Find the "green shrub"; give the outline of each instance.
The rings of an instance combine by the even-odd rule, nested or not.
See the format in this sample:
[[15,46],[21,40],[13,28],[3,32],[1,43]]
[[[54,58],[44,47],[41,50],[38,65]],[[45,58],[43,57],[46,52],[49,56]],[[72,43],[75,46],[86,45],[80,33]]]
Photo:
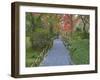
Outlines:
[[88,64],[89,62],[89,33],[86,33],[78,31],[76,32],[74,32],[68,35],[68,37],[66,34],[66,38],[64,40],[67,44],[69,51],[70,49],[70,54],[73,62],[76,64]]
[[36,51],[31,48],[28,48],[26,51],[26,67],[27,67],[31,66],[33,62],[38,56],[38,54],[41,52]]
[[26,49],[28,49],[32,47],[32,46],[31,42],[30,37],[26,37]]
[[81,40],[75,40],[77,41],[73,40],[70,45],[70,46],[69,50],[70,48],[70,53],[73,61],[74,61],[75,64],[88,64],[89,62],[89,43],[88,39],[85,39]]
[[32,38],[31,36],[32,44],[33,48],[39,50],[44,48],[49,45],[49,44],[51,41],[51,37],[48,31],[40,28],[41,29],[36,29],[33,33]]

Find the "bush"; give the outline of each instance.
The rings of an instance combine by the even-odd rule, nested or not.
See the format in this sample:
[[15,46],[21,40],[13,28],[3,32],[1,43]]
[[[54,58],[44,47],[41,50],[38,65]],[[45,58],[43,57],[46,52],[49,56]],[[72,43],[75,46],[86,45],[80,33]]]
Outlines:
[[74,63],[77,64],[88,64],[89,62],[89,40],[87,39],[82,39],[78,40],[72,40],[71,39],[69,48],[71,56],[71,57]]
[[36,51],[31,48],[28,48],[26,51],[26,67],[30,67],[35,59],[38,57],[39,52]]
[[68,49],[69,47],[71,57],[73,62],[76,64],[89,64],[89,33],[79,32],[74,32],[68,36],[65,37],[68,37],[64,39],[66,40],[63,40],[67,43]]
[[31,36],[32,44],[33,48],[39,50],[45,48],[47,46],[49,46],[49,44],[51,41],[51,37],[48,31],[40,28],[41,29],[36,29],[33,33],[32,38]]
[[27,36],[26,39],[26,49],[28,49],[32,47],[31,40],[30,42],[30,37]]

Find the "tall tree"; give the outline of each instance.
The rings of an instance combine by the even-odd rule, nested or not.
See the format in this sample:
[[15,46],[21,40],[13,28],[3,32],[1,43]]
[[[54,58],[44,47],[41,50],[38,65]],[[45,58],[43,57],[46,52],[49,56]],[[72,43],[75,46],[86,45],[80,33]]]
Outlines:
[[86,30],[86,27],[89,26],[89,15],[79,15],[79,17],[82,21],[83,25],[83,31],[86,32],[89,30]]

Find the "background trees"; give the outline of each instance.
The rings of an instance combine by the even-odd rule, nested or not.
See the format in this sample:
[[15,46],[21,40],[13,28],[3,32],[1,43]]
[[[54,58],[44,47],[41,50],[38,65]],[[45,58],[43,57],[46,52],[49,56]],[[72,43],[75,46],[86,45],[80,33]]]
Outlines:
[[[64,27],[68,27],[70,24],[70,28],[66,28],[68,29],[62,31],[63,34],[64,32],[63,39],[65,43],[65,45],[68,45],[68,49],[69,48],[72,59],[75,64],[88,64],[89,62],[89,25],[90,27],[89,22],[89,16],[87,15],[80,15],[74,14],[76,15],[70,15],[71,16],[70,18],[69,15],[68,15],[66,15],[67,18],[64,17],[64,20],[66,20],[69,16],[69,19],[67,20],[69,25],[64,25]],[[70,29],[72,30],[69,30]]]
[[[27,54],[26,59],[26,66],[30,66],[33,62],[33,58],[36,59],[40,56],[37,55],[40,55],[43,50],[48,47],[49,48],[52,46],[53,40],[59,31],[59,27],[58,29],[59,24],[57,23],[59,23],[59,19],[58,15],[54,14],[37,13],[32,13],[28,12],[27,14],[26,12],[26,49],[27,47],[26,52],[26,56]],[[41,59],[40,57],[39,59]]]

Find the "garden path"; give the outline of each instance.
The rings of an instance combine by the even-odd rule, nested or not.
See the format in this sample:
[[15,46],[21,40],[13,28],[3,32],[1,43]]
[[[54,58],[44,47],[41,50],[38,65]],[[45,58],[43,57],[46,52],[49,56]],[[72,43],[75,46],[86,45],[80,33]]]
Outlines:
[[66,49],[65,45],[64,45],[62,40],[60,39],[62,38],[57,38],[59,39],[55,39],[53,43],[53,47],[49,50],[47,54],[44,58],[42,62],[41,61],[40,66],[56,66],[67,65],[71,65],[72,63],[69,53],[68,49]]

